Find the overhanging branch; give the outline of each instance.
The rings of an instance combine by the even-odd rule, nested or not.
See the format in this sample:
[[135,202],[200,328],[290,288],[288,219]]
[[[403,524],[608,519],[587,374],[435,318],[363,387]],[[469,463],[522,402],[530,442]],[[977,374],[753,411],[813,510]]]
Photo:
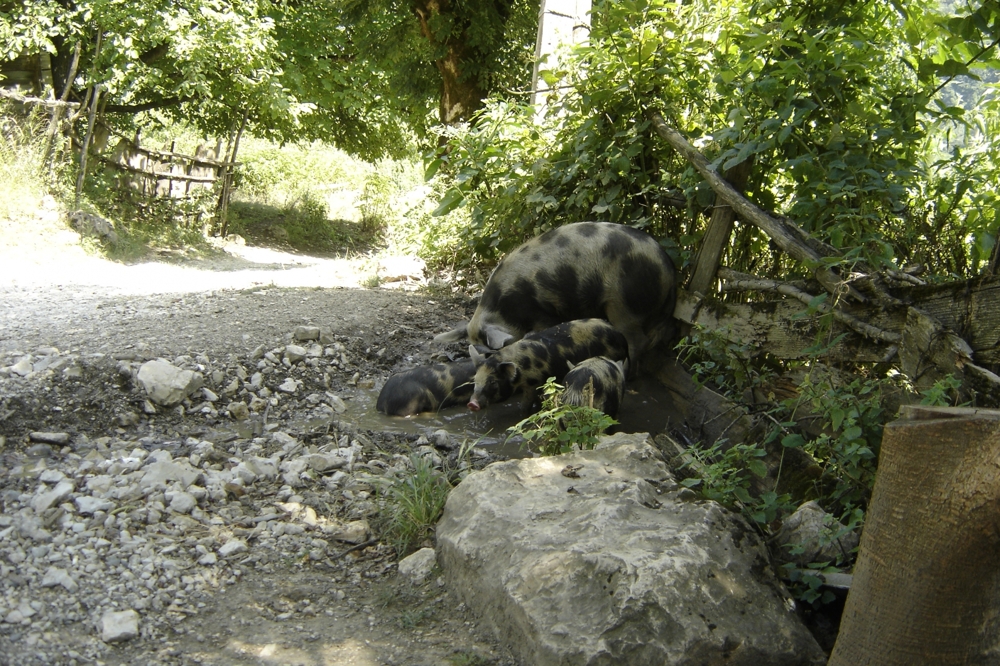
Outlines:
[[832,294],[838,297],[848,294],[861,301],[865,300],[863,296],[854,290],[833,271],[823,266],[823,257],[814,249],[800,239],[800,235],[791,229],[791,225],[772,216],[755,205],[726,182],[703,155],[678,132],[667,124],[659,113],[651,110],[646,112],[656,132],[686,159],[706,180],[719,198],[732,207],[740,218],[755,225],[765,233],[783,250],[796,259],[806,264],[820,283]]

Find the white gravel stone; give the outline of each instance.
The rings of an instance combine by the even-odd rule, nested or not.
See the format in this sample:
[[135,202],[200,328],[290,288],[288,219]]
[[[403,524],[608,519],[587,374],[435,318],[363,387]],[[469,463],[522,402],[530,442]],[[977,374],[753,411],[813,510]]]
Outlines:
[[299,382],[293,378],[289,377],[283,383],[279,385],[277,390],[286,393],[293,394],[297,391],[299,386]]
[[285,357],[290,363],[294,364],[302,360],[306,357],[307,349],[298,345],[287,345],[285,349]]
[[199,470],[193,467],[186,461],[160,460],[146,466],[146,471],[139,483],[139,487],[144,490],[156,487],[165,487],[171,482],[178,482],[185,488],[193,484],[201,474]]
[[218,554],[223,558],[231,556],[231,555],[243,552],[247,550],[247,546],[245,542],[239,539],[231,539],[218,549]]
[[203,379],[200,373],[179,368],[169,362],[162,359],[156,359],[145,363],[140,367],[137,377],[139,383],[145,391],[152,402],[162,406],[170,407],[179,403],[189,396],[202,385]]
[[10,371],[22,377],[26,376],[33,371],[33,366],[31,360],[31,355],[22,358],[16,363],[10,367]]
[[[190,493],[181,491],[173,493],[169,500],[170,501],[169,508],[177,513],[186,514],[191,512],[197,505],[197,499]],[[166,494],[171,495],[171,493]]]
[[297,326],[293,332],[294,339],[300,341],[311,341],[320,339],[321,332],[320,328],[315,326]]
[[134,609],[124,611],[108,611],[101,617],[101,637],[104,642],[118,642],[135,638],[139,633],[139,615]]
[[53,469],[47,469],[39,475],[39,480],[45,483],[58,483],[68,478],[61,471]]
[[303,456],[305,463],[311,468],[321,473],[341,468],[347,465],[347,459],[333,454],[320,453]]
[[41,491],[32,499],[31,504],[36,513],[40,514],[52,506],[58,504],[73,492],[75,485],[73,481],[69,480],[62,480],[53,489]]
[[425,547],[405,558],[398,563],[398,570],[400,574],[405,577],[413,584],[420,584],[428,577],[437,563],[436,556],[434,549]]
[[52,587],[60,585],[69,592],[75,592],[79,586],[66,570],[54,567],[50,567],[44,574],[41,584],[42,587]]
[[84,515],[92,515],[98,511],[108,511],[114,508],[114,503],[106,499],[89,496],[81,496],[74,499],[76,505],[79,512]]

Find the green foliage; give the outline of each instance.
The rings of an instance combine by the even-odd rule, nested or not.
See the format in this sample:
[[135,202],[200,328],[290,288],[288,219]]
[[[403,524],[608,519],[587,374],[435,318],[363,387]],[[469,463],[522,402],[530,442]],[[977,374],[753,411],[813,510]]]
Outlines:
[[701,385],[705,385],[720,393],[738,395],[744,391],[759,386],[772,376],[773,372],[768,371],[761,359],[752,359],[752,350],[749,344],[735,342],[723,331],[694,326],[688,335],[682,338],[676,345],[679,360],[687,364],[694,380]]
[[26,115],[14,112],[8,103],[0,101],[0,180],[3,184],[3,195],[0,199],[0,244],[9,249],[25,237],[34,234],[45,220],[38,215],[39,203],[46,199],[50,193],[61,194],[71,189],[72,165],[59,158],[51,171],[45,168],[44,159],[47,145],[45,135],[47,117],[39,112]]
[[707,448],[689,448],[691,458],[683,464],[697,475],[682,480],[681,484],[689,488],[698,488],[705,497],[742,512],[746,517],[766,530],[773,521],[794,508],[791,496],[770,491],[751,495],[751,474],[762,478],[767,475],[767,467],[763,461],[766,451],[755,443],[733,445],[724,447],[725,442],[717,442]]
[[[882,408],[882,391],[892,380],[857,378],[848,383],[839,382],[828,374],[807,372],[799,387],[799,396],[782,402],[788,421],[771,431],[771,438],[778,439],[783,447],[801,449],[819,464],[822,473],[816,489],[822,505],[838,514],[866,506],[874,482],[878,451],[881,443],[883,427],[887,417]],[[814,422],[810,430],[815,433],[790,431],[789,426],[795,425],[794,419],[801,414],[808,414]]]
[[434,526],[442,513],[447,497],[452,488],[446,476],[434,467],[432,462],[427,457],[411,456],[412,472],[400,477],[383,478],[379,490],[383,502],[382,537],[394,547],[399,558],[409,553],[419,543],[432,535]]
[[[432,160],[433,171],[442,163],[453,184],[442,199],[442,211],[463,203],[470,211],[472,226],[463,257],[492,259],[531,235],[560,224],[585,219],[619,220],[672,240],[674,256],[685,262],[701,237],[715,193],[650,130],[645,109],[657,108],[723,171],[746,161],[753,165],[746,189],[762,207],[786,215],[814,236],[834,247],[848,264],[862,260],[875,267],[925,263],[937,274],[971,275],[982,269],[995,246],[998,226],[998,105],[990,87],[985,98],[964,108],[946,102],[941,83],[974,70],[962,63],[991,64],[996,60],[994,8],[989,2],[960,8],[967,17],[942,17],[933,3],[832,3],[821,1],[795,5],[738,1],[712,4],[653,1],[595,3],[590,43],[577,49],[575,86],[553,100],[539,123],[531,110],[500,101],[486,106],[475,127],[452,135],[447,152]],[[767,238],[751,226],[741,224],[723,262],[742,271],[785,277],[805,270],[770,249]]]
[[782,566],[784,570],[784,578],[790,591],[795,598],[816,607],[831,603],[836,597],[829,589],[822,589],[823,581],[822,574],[837,573],[842,571],[828,562],[811,563],[804,569],[798,567],[793,563],[789,563]]
[[550,378],[541,388],[543,396],[541,410],[508,429],[508,436],[519,435],[524,438],[523,446],[535,445],[542,456],[563,454],[578,449],[585,450],[592,449],[606,430],[618,422],[599,410],[586,406],[567,405],[561,402],[563,387],[556,383],[554,378]]
[[[156,0],[138,3],[113,0],[5,3],[0,9],[0,61],[45,51],[52,55],[59,93],[75,47],[81,46],[79,70],[70,97],[82,101],[88,87],[100,84],[106,95],[105,120],[127,134],[135,122],[144,127],[162,120],[189,122],[208,135],[221,136],[232,133],[244,122],[255,135],[278,141],[323,139],[361,157],[400,156],[412,150],[414,137],[425,135],[440,101],[442,76],[436,62],[444,56],[457,54],[458,83],[475,82],[479,95],[526,86],[537,18],[537,0],[520,0],[510,3],[451,2],[444,5],[421,2],[345,2],[266,0]],[[468,99],[464,105],[468,113],[478,106],[478,99]]]
[[919,404],[934,406],[957,406],[958,400],[958,391],[961,387],[961,381],[950,374],[938,381],[931,387],[921,392],[922,398]]

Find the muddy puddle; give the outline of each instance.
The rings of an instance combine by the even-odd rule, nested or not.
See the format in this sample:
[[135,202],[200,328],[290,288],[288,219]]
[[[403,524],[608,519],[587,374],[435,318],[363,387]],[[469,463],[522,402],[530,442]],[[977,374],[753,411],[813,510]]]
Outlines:
[[[521,447],[521,437],[509,437],[508,429],[524,418],[519,397],[499,405],[494,405],[475,413],[460,405],[435,412],[406,417],[387,416],[378,412],[375,407],[378,395],[378,389],[359,389],[349,394],[341,394],[346,406],[346,411],[333,417],[292,420],[291,429],[306,432],[318,432],[335,421],[347,423],[363,430],[430,436],[434,432],[442,429],[461,441],[471,441],[502,457],[524,457],[532,454]],[[676,411],[670,394],[659,380],[645,377],[631,381],[618,416],[619,425],[611,432],[647,432],[654,435],[667,430],[676,419]],[[233,431],[228,428],[221,428],[216,431],[223,435],[248,439],[261,434],[259,421],[248,421],[237,425]]]
[[[337,420],[349,423],[363,429],[395,433],[429,435],[441,428],[460,440],[469,440],[498,454],[509,457],[522,457],[531,454],[521,448],[521,438],[508,438],[507,429],[521,421],[525,416],[518,397],[499,405],[494,405],[475,413],[462,406],[451,407],[436,413],[428,413],[407,417],[387,416],[376,411],[375,406],[379,390],[357,390],[345,403],[348,410],[336,416]],[[669,393],[661,383],[653,378],[640,378],[631,382],[618,417],[620,424],[614,432],[648,432],[654,435],[667,429],[675,410]],[[306,429],[313,430],[324,426],[328,421],[314,419],[304,424]]]

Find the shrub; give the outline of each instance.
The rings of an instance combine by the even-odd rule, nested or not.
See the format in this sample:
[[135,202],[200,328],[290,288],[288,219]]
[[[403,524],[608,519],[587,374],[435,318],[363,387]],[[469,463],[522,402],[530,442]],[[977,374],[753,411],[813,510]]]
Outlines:
[[588,406],[576,406],[563,404],[561,400],[563,388],[551,377],[542,387],[543,397],[541,410],[508,429],[509,436],[519,435],[524,438],[523,447],[534,443],[540,454],[545,456],[562,454],[577,449],[585,450],[594,448],[600,437],[606,430],[618,422],[599,410]]

